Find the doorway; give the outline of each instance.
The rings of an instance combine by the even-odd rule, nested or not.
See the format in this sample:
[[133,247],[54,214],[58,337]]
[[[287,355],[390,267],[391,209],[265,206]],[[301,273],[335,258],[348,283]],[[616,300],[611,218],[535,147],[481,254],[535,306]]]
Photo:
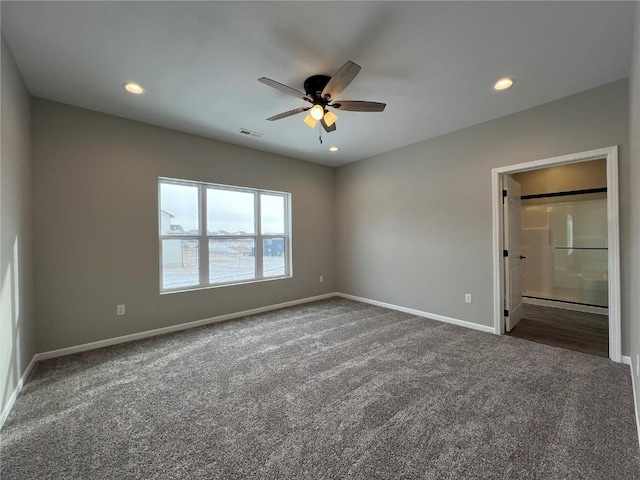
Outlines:
[[[583,319],[596,337],[589,337],[588,342],[603,342],[608,343],[608,357],[617,362],[621,361],[619,257],[618,179],[617,172],[617,146],[497,168],[492,170],[493,195],[494,271],[494,328],[496,334],[505,334],[508,329],[516,332],[518,319],[530,317],[537,326],[545,328],[539,321],[551,312],[563,313],[559,310],[544,310],[551,307],[568,306],[573,310],[585,310],[581,303],[608,305],[608,317],[603,325],[603,318],[597,308],[579,316],[566,310],[561,316],[563,324],[569,329],[558,334],[565,337],[576,327],[575,318]],[[511,239],[504,233],[509,231],[510,215],[503,210],[503,183],[512,180],[525,172],[532,172],[559,166],[595,161],[602,158],[606,164],[606,199],[598,204],[606,224],[606,239],[601,239],[608,248],[596,250],[588,245],[583,248],[574,242],[570,221],[563,228],[563,245],[555,254],[560,264],[569,262],[575,266],[584,256],[590,262],[587,270],[592,269],[596,258],[605,262],[608,271],[596,282],[593,272],[575,273],[558,282],[555,289],[543,289],[540,282],[535,288],[543,292],[537,295],[525,291],[525,301],[523,306],[523,287],[519,270],[526,256],[518,248],[506,249]],[[587,203],[573,205],[569,202],[557,202],[555,209],[561,211],[572,208],[579,214]],[[579,279],[587,289],[578,294],[585,297],[573,298],[571,294],[578,295],[575,283]],[[539,214],[547,209],[533,205],[531,214]],[[598,192],[586,192],[596,204]],[[535,336],[542,334],[539,329],[528,333]],[[546,200],[535,200],[538,206]],[[521,333],[526,334],[527,328],[521,328]],[[516,312],[516,318],[510,316],[510,312]]]

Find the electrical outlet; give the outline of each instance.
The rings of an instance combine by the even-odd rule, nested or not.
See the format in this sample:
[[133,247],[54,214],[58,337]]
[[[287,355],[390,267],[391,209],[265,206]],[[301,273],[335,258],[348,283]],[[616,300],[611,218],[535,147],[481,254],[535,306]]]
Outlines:
[[324,282],[324,276],[320,276],[319,278],[319,282],[322,283]]
[[117,305],[117,314],[118,316],[123,315],[125,315],[125,305],[123,304],[121,305]]
[[465,303],[472,303],[472,294],[468,293],[466,293],[465,296]]

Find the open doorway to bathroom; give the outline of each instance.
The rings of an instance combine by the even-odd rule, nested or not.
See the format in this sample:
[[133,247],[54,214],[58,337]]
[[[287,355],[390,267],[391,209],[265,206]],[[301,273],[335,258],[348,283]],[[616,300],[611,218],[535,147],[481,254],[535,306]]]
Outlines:
[[618,188],[617,167],[617,146],[497,168],[492,171],[493,192],[494,272],[494,324],[496,333],[510,335],[621,361]]
[[517,337],[608,358],[608,248],[606,159],[601,159],[549,167],[512,174],[512,178],[521,185],[521,260],[522,312],[521,319],[508,334]]

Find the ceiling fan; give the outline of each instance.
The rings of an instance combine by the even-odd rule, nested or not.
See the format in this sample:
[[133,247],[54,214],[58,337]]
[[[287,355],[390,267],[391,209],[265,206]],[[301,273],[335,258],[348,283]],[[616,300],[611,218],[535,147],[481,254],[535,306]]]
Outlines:
[[304,81],[304,93],[298,90],[265,77],[260,77],[259,81],[284,93],[297,97],[311,104],[307,106],[295,109],[267,118],[268,121],[274,121],[304,112],[310,111],[303,121],[312,129],[319,121],[326,132],[336,131],[336,124],[337,116],[327,108],[330,107],[338,110],[364,112],[383,112],[387,104],[378,102],[347,100],[338,102],[336,98],[352,81],[362,68],[352,61],[348,61],[331,77],[324,75],[313,75]]

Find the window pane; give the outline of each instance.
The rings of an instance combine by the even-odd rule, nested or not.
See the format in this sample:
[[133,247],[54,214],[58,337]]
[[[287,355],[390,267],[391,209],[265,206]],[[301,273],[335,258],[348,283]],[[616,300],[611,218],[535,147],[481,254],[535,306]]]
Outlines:
[[197,286],[199,283],[199,270],[198,263],[199,241],[195,239],[166,239],[162,241],[162,260],[163,288],[168,289],[192,286]]
[[160,200],[161,206],[160,231],[162,235],[175,234],[175,235],[188,234],[196,235],[200,233],[199,220],[199,211],[198,186],[181,185],[168,183],[160,183]]
[[261,194],[261,234],[266,235],[285,234],[285,200],[283,196],[277,195],[273,195]]
[[255,256],[255,240],[243,238],[241,239],[209,239],[209,279],[210,283],[222,283],[253,279],[256,277]]
[[263,240],[263,277],[270,277],[285,275],[285,263],[286,259],[285,238],[271,238]]
[[239,235],[255,233],[254,208],[255,194],[247,192],[242,192],[219,189],[207,188],[207,230],[209,235],[231,235],[235,234]]

